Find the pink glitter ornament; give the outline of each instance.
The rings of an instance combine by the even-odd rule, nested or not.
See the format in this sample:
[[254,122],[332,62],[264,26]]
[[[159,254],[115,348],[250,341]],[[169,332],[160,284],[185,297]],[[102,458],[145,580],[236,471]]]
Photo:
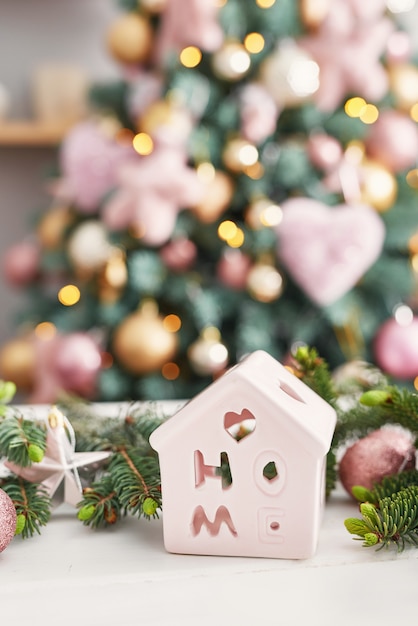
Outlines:
[[0,488],[0,553],[9,545],[15,534],[17,517],[14,505],[10,497]]
[[393,428],[381,428],[359,440],[347,449],[339,464],[339,475],[342,485],[351,496],[353,486],[362,486],[368,489],[372,489],[374,484],[380,482],[384,477],[414,468],[416,451],[410,435],[400,430]]

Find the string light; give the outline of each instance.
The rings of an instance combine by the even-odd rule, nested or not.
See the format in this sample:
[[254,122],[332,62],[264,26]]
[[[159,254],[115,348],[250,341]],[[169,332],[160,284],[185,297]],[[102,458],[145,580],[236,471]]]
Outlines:
[[260,8],[265,9],[272,7],[275,3],[276,0],[256,0],[256,3]]
[[80,299],[81,294],[79,289],[76,285],[69,284],[61,288],[58,293],[58,298],[59,302],[65,306],[72,306],[76,304]]
[[185,48],[180,52],[180,61],[184,67],[191,68],[196,67],[200,62],[202,58],[202,53],[200,49],[195,46],[189,46]]
[[218,228],[218,235],[220,239],[227,241],[234,238],[237,232],[238,228],[236,224],[229,220],[221,222]]
[[359,117],[362,122],[366,124],[372,124],[376,122],[379,116],[379,110],[375,105],[371,104],[366,104],[361,113]]
[[168,314],[163,320],[163,325],[166,330],[170,332],[176,332],[180,329],[182,324],[181,320],[177,315],[173,314]]
[[379,116],[379,110],[375,105],[367,103],[363,98],[359,97],[353,97],[346,101],[344,108],[346,114],[350,117],[355,118],[359,118],[362,122],[366,124],[370,124],[375,123]]
[[207,184],[212,182],[215,178],[216,172],[215,168],[213,164],[205,161],[199,164],[196,169],[197,175],[200,181]]
[[180,373],[180,369],[178,365],[176,363],[172,362],[167,362],[169,363],[164,364],[162,368],[162,376],[167,380],[174,380],[178,378]]
[[265,43],[264,37],[259,33],[254,32],[247,34],[244,40],[244,45],[247,51],[253,54],[256,54],[260,52],[264,49]]
[[418,122],[418,102],[412,106],[410,111],[410,115],[413,121]]
[[40,322],[35,328],[34,332],[36,336],[40,339],[45,340],[49,340],[53,338],[56,334],[57,330],[54,324],[50,322]]
[[143,156],[149,155],[153,151],[154,145],[152,138],[146,133],[142,132],[135,135],[132,142],[134,150],[139,154]]
[[245,236],[243,230],[239,228],[237,228],[234,236],[227,239],[226,241],[229,246],[233,248],[238,248],[242,246],[244,242],[245,238]]
[[407,305],[401,304],[396,307],[393,313],[396,321],[400,326],[409,326],[413,320],[413,312],[411,308]]
[[409,171],[406,176],[406,181],[409,186],[414,189],[418,189],[418,168]]

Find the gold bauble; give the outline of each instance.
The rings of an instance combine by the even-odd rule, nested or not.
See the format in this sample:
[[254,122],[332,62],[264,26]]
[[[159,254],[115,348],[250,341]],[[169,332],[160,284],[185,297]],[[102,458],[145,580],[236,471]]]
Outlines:
[[397,194],[397,184],[396,179],[390,170],[377,161],[366,159],[361,167],[361,201],[372,206],[378,211],[383,212],[388,210],[392,207],[396,200]]
[[132,12],[121,16],[116,20],[110,28],[107,35],[107,45],[110,53],[118,62],[129,64],[135,64],[143,62],[147,59],[152,47],[153,31],[149,21],[141,15]]
[[35,352],[33,343],[29,340],[24,338],[17,338],[11,340],[2,346],[0,353],[0,375],[3,380],[11,381],[15,383],[19,391],[28,391],[32,389],[34,382],[34,374],[36,366]]
[[241,42],[231,41],[226,41],[222,47],[213,54],[212,61],[213,71],[218,78],[229,81],[239,81],[249,71],[251,64],[251,57]]
[[176,333],[170,331],[165,328],[163,318],[159,315],[154,305],[142,306],[142,308],[126,317],[118,327],[115,332],[113,340],[113,348],[115,356],[123,367],[132,374],[139,375],[147,374],[157,371],[166,363],[174,358],[178,345],[178,339]]
[[247,288],[251,296],[260,302],[269,303],[279,298],[283,289],[283,279],[281,275],[275,267],[269,264],[260,262],[254,265],[249,272],[247,279]]
[[72,220],[70,212],[67,207],[55,207],[50,210],[42,217],[37,229],[37,235],[42,246],[46,249],[50,250],[55,249],[61,246],[64,238],[65,232]]
[[204,182],[205,186],[204,194],[199,203],[191,209],[192,211],[201,222],[207,224],[212,223],[220,217],[228,207],[232,199],[234,191],[234,184],[231,178],[226,174],[220,170],[214,170],[213,175],[210,180]]
[[223,372],[228,362],[228,351],[225,345],[222,343],[219,330],[214,327],[209,327],[204,330],[199,338],[195,342],[191,344],[187,352],[189,361],[194,371],[200,376],[215,375]]
[[394,64],[389,70],[389,76],[390,86],[395,98],[396,103],[398,108],[408,113],[413,105],[418,104],[418,71],[417,67],[411,64],[406,63],[404,64]]

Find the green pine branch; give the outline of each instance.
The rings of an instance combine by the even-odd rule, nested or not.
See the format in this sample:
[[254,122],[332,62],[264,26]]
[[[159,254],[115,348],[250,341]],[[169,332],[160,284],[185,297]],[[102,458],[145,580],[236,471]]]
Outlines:
[[361,519],[355,518],[347,518],[344,523],[348,532],[363,540],[363,545],[367,547],[375,546],[380,549],[394,545],[400,553],[408,544],[418,548],[418,485],[411,485],[391,495],[378,500],[377,505],[367,502],[360,504]]
[[318,355],[316,349],[303,346],[298,348],[294,357],[295,363],[295,374],[307,385],[311,388],[326,401],[335,408],[337,399],[337,393],[333,382],[328,363]]
[[79,510],[77,516],[85,525],[96,528],[115,524],[123,515],[121,505],[114,488],[114,482],[111,475],[105,474],[99,480],[95,481],[88,487],[83,490],[83,497],[78,506]]
[[20,534],[24,538],[32,537],[36,533],[41,534],[41,528],[47,524],[50,518],[51,512],[51,500],[42,486],[36,483],[32,483],[17,477],[12,476],[1,480],[1,487],[10,497],[15,507],[17,516],[17,521],[16,534]]
[[414,485],[418,486],[418,469],[414,469],[410,470],[407,470],[394,475],[384,476],[380,482],[375,484],[371,490],[359,485],[352,488],[353,495],[360,503],[367,502],[377,505],[379,501],[386,497],[389,497],[405,488]]
[[78,517],[84,524],[95,528],[116,523],[125,515],[129,513],[138,517],[158,517],[158,509],[162,508],[159,465],[156,457],[144,457],[135,449],[122,449],[115,453],[110,462],[106,474],[83,490],[83,497],[79,505]]
[[123,508],[133,514],[146,517],[158,517],[157,510],[162,508],[160,474],[158,461],[156,457],[143,457],[134,450],[121,450],[110,460],[109,471],[113,475],[116,492]]
[[42,460],[46,447],[46,430],[44,426],[39,423],[32,420],[25,419],[23,416],[16,414],[4,418],[0,424],[0,456],[4,456],[11,462],[22,467],[30,466],[34,462],[38,462]]

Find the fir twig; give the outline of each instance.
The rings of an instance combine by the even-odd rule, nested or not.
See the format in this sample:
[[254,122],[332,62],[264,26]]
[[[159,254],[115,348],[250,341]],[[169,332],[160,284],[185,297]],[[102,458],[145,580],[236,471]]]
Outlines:
[[3,480],[0,487],[7,493],[13,502],[17,515],[17,533],[21,534],[22,538],[27,538],[32,536],[36,533],[40,534],[40,528],[46,525],[49,520],[51,513],[51,500],[42,486],[38,484],[29,482],[20,478],[12,476]]
[[129,451],[125,449],[116,454],[112,459],[109,465],[109,471],[113,476],[116,493],[124,510],[140,516],[151,517],[158,517],[157,510],[162,507],[160,476],[158,460],[154,457],[144,457],[140,455],[134,450]]
[[19,415],[13,415],[3,419],[0,425],[0,456],[5,456],[11,462],[22,467],[26,467],[32,464],[32,462],[38,462],[42,460],[46,447],[46,431],[44,426],[32,420],[26,419]]
[[353,496],[360,502],[367,502],[378,505],[379,500],[391,496],[395,493],[412,485],[418,485],[418,469],[411,469],[396,474],[383,477],[380,482],[375,484],[371,490],[368,489],[359,485],[352,488]]
[[105,474],[98,480],[93,482],[90,487],[86,487],[83,491],[83,500],[78,504],[79,510],[77,517],[85,524],[93,528],[115,524],[123,514],[120,503],[114,488],[114,483],[111,475]]
[[357,536],[356,538],[363,539],[363,545],[367,547],[375,546],[379,549],[395,545],[399,553],[409,544],[418,547],[418,485],[412,485],[387,497],[380,499],[376,505],[366,502],[360,505],[362,519],[354,518],[349,518],[344,521],[345,526],[350,533]]
[[311,388],[326,401],[330,404],[335,407],[337,398],[337,394],[327,362],[317,354],[316,349],[303,346],[297,349],[294,359],[294,370],[296,375],[303,380],[303,382]]

